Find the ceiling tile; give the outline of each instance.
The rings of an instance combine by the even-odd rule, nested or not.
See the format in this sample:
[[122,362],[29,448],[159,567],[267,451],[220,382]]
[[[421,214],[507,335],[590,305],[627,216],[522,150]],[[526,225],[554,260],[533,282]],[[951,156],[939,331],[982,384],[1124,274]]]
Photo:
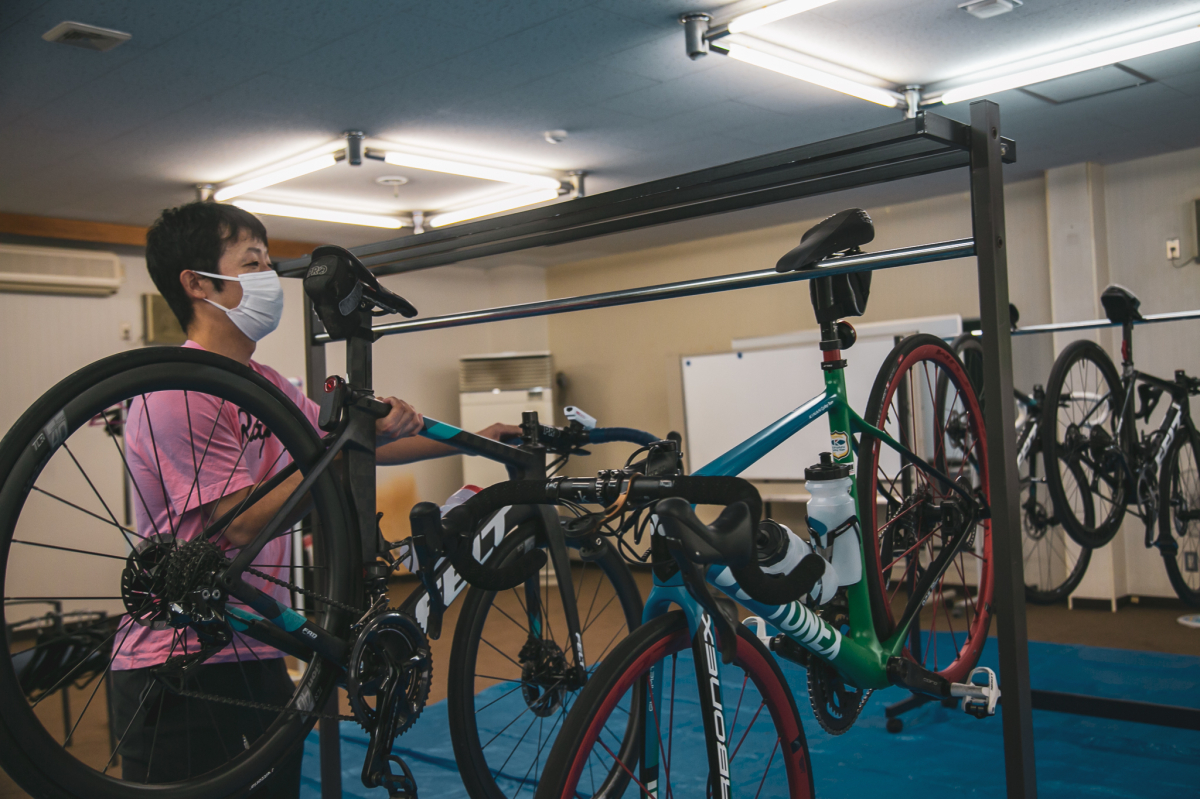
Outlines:
[[594,0],[521,0],[517,2],[493,0],[457,0],[453,2],[424,3],[421,13],[431,19],[452,24],[487,34],[496,40],[523,31],[591,5]]

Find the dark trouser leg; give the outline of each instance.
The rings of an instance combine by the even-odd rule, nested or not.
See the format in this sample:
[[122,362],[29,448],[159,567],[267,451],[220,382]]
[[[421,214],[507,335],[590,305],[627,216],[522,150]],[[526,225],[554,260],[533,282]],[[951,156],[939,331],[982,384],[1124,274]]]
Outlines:
[[[155,783],[192,779],[225,763],[256,741],[274,720],[276,713],[213,701],[180,697],[166,692],[154,682],[149,669],[113,672],[113,719],[116,738],[125,737],[120,749],[124,780]],[[295,690],[282,659],[201,665],[195,678],[190,678],[186,689],[222,697],[283,706]],[[299,745],[274,767],[273,773],[251,794],[256,799],[285,799],[298,796],[303,745]]]

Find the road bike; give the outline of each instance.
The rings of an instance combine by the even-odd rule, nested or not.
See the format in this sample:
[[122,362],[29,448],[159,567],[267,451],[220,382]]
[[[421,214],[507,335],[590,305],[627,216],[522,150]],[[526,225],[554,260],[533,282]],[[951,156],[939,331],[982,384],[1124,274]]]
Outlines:
[[[894,685],[941,698],[963,697],[963,709],[982,716],[993,712],[1000,694],[989,671],[975,668],[992,614],[992,533],[982,417],[969,381],[947,343],[933,336],[910,336],[892,351],[875,382],[864,418],[846,405],[843,351],[854,343],[853,328],[840,319],[862,313],[870,286],[865,276],[841,274],[813,279],[811,293],[821,332],[826,391],[688,477],[673,469],[608,471],[591,478],[520,481],[492,486],[449,513],[440,529],[433,508],[414,509],[414,528],[462,561],[472,554],[460,541],[483,514],[499,503],[598,503],[605,508],[581,518],[568,532],[594,538],[650,531],[654,582],[641,627],[612,650],[585,687],[553,745],[535,797],[730,795],[731,791],[802,797],[812,796],[811,767],[795,701],[774,655],[807,667],[811,706],[823,728],[836,735],[851,728],[871,690]],[[734,476],[822,414],[829,417],[831,450],[816,469],[833,474],[853,507],[844,522],[833,528],[817,524],[815,501],[809,503],[811,542],[800,546],[773,523],[760,525],[761,501],[754,487]],[[855,251],[874,237],[869,216],[854,208],[835,215],[813,229],[779,264],[780,271],[836,266],[835,254]],[[935,386],[943,373],[953,394],[945,409],[966,408],[967,450],[957,451],[935,409]],[[783,549],[798,553],[810,549],[794,568],[777,575],[762,572]],[[756,616],[742,625],[713,597],[711,585]],[[623,746],[629,719],[640,715],[645,722],[634,752]],[[697,519],[689,504],[727,506],[710,526]],[[837,591],[825,591],[831,564],[839,564]],[[848,478],[857,452],[857,477]],[[820,603],[811,596],[821,580]],[[987,671],[986,685],[973,683]]]
[[[1178,370],[1170,381],[1138,371],[1134,365],[1132,336],[1134,324],[1142,319],[1139,299],[1125,288],[1113,284],[1104,290],[1100,298],[1110,321],[1122,327],[1122,367],[1119,375],[1109,355],[1096,343],[1085,339],[1068,345],[1056,359],[1046,389],[1047,422],[1042,431],[1042,446],[1054,468],[1047,471],[1047,484],[1065,529],[1078,544],[1095,548],[1107,544],[1116,535],[1128,510],[1143,521],[1145,547],[1160,550],[1171,584],[1182,601],[1200,606],[1200,474],[1200,439],[1190,414],[1190,397],[1200,394],[1200,380]],[[1148,424],[1164,395],[1171,401],[1156,430],[1138,431],[1137,421]],[[1078,509],[1089,500],[1094,504],[1094,515],[1081,514]]]
[[[432,664],[427,637],[440,635],[442,613],[462,592],[469,575],[423,553],[413,541],[388,542],[380,535],[375,509],[375,423],[390,407],[371,396],[369,319],[384,313],[416,314],[407,302],[388,291],[347,251],[330,246],[316,250],[305,288],[333,337],[348,339],[349,383],[335,376],[324,385],[318,434],[301,410],[261,375],[220,355],[183,348],[148,348],[103,359],[62,381],[26,412],[0,443],[0,557],[5,619],[31,603],[56,604],[64,612],[106,612],[109,625],[77,664],[31,691],[21,681],[37,639],[13,634],[0,655],[0,763],[19,784],[36,797],[225,797],[246,795],[298,752],[316,718],[332,716],[361,723],[371,734],[362,780],[397,797],[417,795],[410,770],[392,751],[393,741],[417,720],[429,692]],[[476,558],[502,560],[517,552],[539,557],[539,570],[503,587],[487,580],[468,592],[453,651],[448,694],[459,708],[471,708],[480,675],[516,681],[525,700],[508,725],[569,708],[617,629],[628,631],[640,621],[642,601],[626,564],[608,541],[585,547],[563,535],[559,515],[547,507],[500,507],[470,534]],[[498,443],[426,417],[423,434],[506,464],[514,477],[546,477],[548,455],[567,456],[590,444],[619,439],[645,445],[656,438],[635,430],[544,426],[532,414],[523,421],[521,446]],[[480,736],[503,722],[482,712],[469,723],[451,713],[457,754],[475,797],[505,796],[536,781],[535,765],[554,730],[535,728],[520,741],[490,742]],[[301,481],[248,545],[238,549],[220,549],[217,537],[298,471]],[[114,698],[106,686],[131,665],[146,678],[132,706],[107,712]],[[394,608],[390,604],[388,577],[403,562],[415,566],[423,586]],[[142,413],[153,457],[138,459],[128,445],[126,419]],[[251,671],[279,663],[281,653],[293,675],[266,694]],[[134,643],[156,633],[170,645],[159,662],[141,663]],[[516,677],[481,666],[480,641],[516,664]],[[244,485],[247,498],[218,515],[215,500]],[[306,555],[302,561],[289,558],[298,520],[303,526]],[[328,707],[336,688],[345,688],[350,714]],[[498,785],[503,763],[522,763],[515,780]],[[257,482],[244,479],[241,463],[265,465]],[[215,433],[222,419],[240,433],[232,442]],[[257,721],[248,729],[230,718],[235,707]],[[122,778],[128,761],[141,768],[141,778]],[[53,695],[72,718],[64,723]]]
[[[1036,604],[1054,604],[1067,598],[1081,582],[1090,561],[1091,549],[1080,545],[1066,534],[1047,488],[1047,471],[1040,432],[1045,398],[1044,386],[1035,385],[1031,395],[1014,389],[1014,399],[1017,407],[1016,432],[1026,601]],[[982,345],[978,335],[968,332],[956,337],[951,346],[961,361],[983,407],[987,403],[982,377]],[[1064,478],[1077,488],[1074,492],[1075,512],[1088,525],[1093,524],[1094,510],[1089,492],[1077,490],[1086,480],[1079,468],[1063,465]],[[959,438],[961,425],[950,419],[947,426],[952,437]],[[1009,306],[1014,329],[1019,317],[1015,306]]]

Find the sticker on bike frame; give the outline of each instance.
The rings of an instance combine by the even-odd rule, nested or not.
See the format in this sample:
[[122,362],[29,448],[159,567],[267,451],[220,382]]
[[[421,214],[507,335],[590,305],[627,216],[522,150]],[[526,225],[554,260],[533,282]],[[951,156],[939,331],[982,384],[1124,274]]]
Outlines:
[[849,437],[846,432],[831,431],[831,451],[834,458],[839,459],[846,457],[849,453]]

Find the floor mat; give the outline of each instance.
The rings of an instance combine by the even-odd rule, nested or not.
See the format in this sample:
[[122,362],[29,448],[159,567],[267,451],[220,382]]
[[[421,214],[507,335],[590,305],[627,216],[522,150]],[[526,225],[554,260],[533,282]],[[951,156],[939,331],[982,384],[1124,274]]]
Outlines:
[[[817,794],[822,797],[854,797],[887,788],[890,799],[952,796],[1005,797],[1001,717],[980,721],[932,702],[904,716],[904,729],[898,734],[886,733],[884,707],[905,697],[897,688],[873,694],[854,728],[843,736],[831,737],[820,729],[809,708],[804,670],[784,662],[783,669],[797,698],[810,748]],[[1040,797],[1103,797],[1196,796],[1200,782],[1200,732],[1037,711],[1033,715]],[[1030,668],[1035,688],[1200,708],[1200,658],[1137,651],[1030,642]],[[445,702],[427,708],[415,727],[397,742],[396,752],[408,762],[419,784],[421,799],[458,799],[466,796],[452,752]],[[342,722],[343,796],[387,797],[383,789],[365,790],[360,780],[367,739],[360,727]],[[306,743],[302,795],[306,799],[320,798],[317,734],[313,732]],[[506,767],[508,795],[530,796],[530,789],[519,790],[529,763],[510,762]],[[997,669],[994,637],[985,648],[981,663]],[[702,736],[691,750],[703,753]],[[504,688],[487,689],[499,697]],[[702,754],[695,760],[702,768]]]

